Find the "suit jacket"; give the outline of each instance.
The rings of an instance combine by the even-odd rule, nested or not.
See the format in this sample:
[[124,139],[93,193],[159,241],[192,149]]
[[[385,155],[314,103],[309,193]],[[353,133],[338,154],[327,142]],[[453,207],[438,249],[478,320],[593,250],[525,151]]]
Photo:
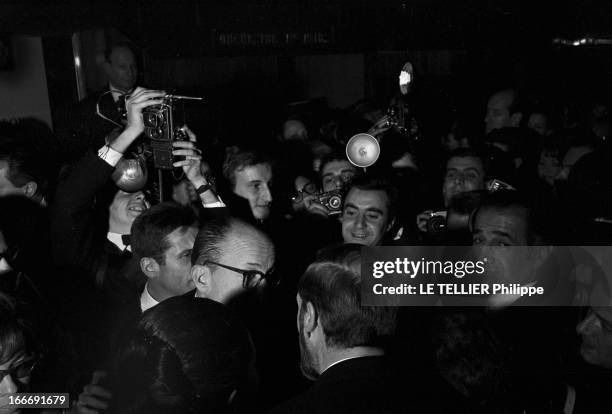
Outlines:
[[100,113],[116,122],[121,123],[119,110],[113,99],[110,89],[107,87],[102,90],[91,94],[81,101],[69,108],[63,110],[56,128],[56,132],[60,146],[62,160],[71,163],[77,161],[87,151],[96,150],[105,144],[105,137],[118,126],[96,115],[96,105],[99,101]]
[[326,370],[310,389],[272,410],[272,414],[289,413],[328,413],[332,414],[349,413],[390,413],[417,412],[410,409],[413,405],[415,397],[405,385],[399,383],[385,357],[374,356],[350,359],[334,365]]
[[122,325],[124,319],[132,319],[140,314],[139,295],[147,278],[141,273],[137,262],[129,251],[122,251],[106,238],[108,227],[108,204],[117,189],[114,185],[107,186],[114,168],[96,155],[86,154],[71,170],[58,186],[55,200],[51,207],[52,225],[53,255],[55,262],[71,275],[72,281],[67,287],[69,296],[85,301],[97,301],[101,305],[91,313],[81,318],[89,324],[95,324],[102,337],[99,348],[103,349],[113,337],[109,332]]

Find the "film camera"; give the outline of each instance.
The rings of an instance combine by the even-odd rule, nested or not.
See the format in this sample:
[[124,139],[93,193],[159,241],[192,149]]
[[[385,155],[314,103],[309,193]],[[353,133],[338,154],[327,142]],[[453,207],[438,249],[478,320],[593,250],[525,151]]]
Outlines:
[[342,210],[343,199],[341,190],[335,190],[316,194],[315,201],[325,207],[329,210],[329,215],[334,215],[341,214]]
[[154,167],[158,169],[169,170],[173,169],[173,162],[176,161],[172,156],[173,147],[172,142],[179,140],[188,140],[189,138],[184,128],[177,128],[174,121],[175,111],[175,103],[179,100],[201,100],[204,98],[198,97],[194,97],[174,95],[166,95],[161,104],[152,106],[145,108],[142,112],[145,127],[144,132],[149,139],[153,156]]
[[447,211],[438,211],[430,213],[430,217],[427,223],[427,233],[431,235],[438,235],[445,232],[447,227]]

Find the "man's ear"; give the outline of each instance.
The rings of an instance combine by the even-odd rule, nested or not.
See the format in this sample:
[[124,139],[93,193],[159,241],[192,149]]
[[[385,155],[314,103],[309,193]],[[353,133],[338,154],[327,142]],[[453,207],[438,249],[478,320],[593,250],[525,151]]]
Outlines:
[[521,112],[516,112],[511,115],[511,125],[514,127],[520,127],[523,115]]
[[212,274],[209,267],[205,265],[193,265],[190,272],[192,280],[200,297],[209,297],[210,293],[212,289]]
[[156,260],[152,258],[146,257],[142,257],[139,262],[141,270],[148,278],[154,278],[159,275],[160,267]]
[[312,303],[310,302],[302,302],[302,306],[304,306],[305,310],[302,315],[302,322],[303,330],[308,336],[318,327],[317,313]]
[[27,182],[23,187],[24,193],[26,197],[31,198],[35,196],[37,192],[38,187],[36,182],[32,181]]

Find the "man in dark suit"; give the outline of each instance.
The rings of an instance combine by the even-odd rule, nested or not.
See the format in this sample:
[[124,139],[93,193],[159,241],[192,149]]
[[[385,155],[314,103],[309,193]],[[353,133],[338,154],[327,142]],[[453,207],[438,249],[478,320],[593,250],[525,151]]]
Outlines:
[[[119,134],[113,131],[120,131],[125,121],[122,117],[125,113],[125,96],[131,94],[137,82],[138,69],[134,49],[129,43],[124,42],[110,45],[105,49],[103,68],[109,82],[107,87],[100,91],[91,94],[80,102],[65,115],[70,118],[65,122],[65,127],[60,127],[57,133],[61,143],[62,151],[62,158],[67,161],[77,161],[85,152],[96,150],[110,141],[106,137]],[[100,112],[106,119],[97,114],[98,107]]]
[[398,383],[388,362],[384,355],[383,342],[395,332],[396,312],[393,308],[370,307],[361,306],[360,245],[344,245],[327,252],[325,257],[310,265],[300,280],[297,294],[299,342],[301,355],[301,368],[304,375],[316,381],[312,387],[302,394],[274,409],[273,413],[385,413],[409,411],[410,403],[406,402],[405,394],[396,392]]

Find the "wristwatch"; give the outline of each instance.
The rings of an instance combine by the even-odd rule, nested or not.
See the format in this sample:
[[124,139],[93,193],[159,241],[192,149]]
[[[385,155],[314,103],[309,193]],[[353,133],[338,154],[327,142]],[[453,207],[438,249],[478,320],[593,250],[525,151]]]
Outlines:
[[212,188],[212,187],[209,182],[200,186],[195,190],[198,195],[201,195]]

